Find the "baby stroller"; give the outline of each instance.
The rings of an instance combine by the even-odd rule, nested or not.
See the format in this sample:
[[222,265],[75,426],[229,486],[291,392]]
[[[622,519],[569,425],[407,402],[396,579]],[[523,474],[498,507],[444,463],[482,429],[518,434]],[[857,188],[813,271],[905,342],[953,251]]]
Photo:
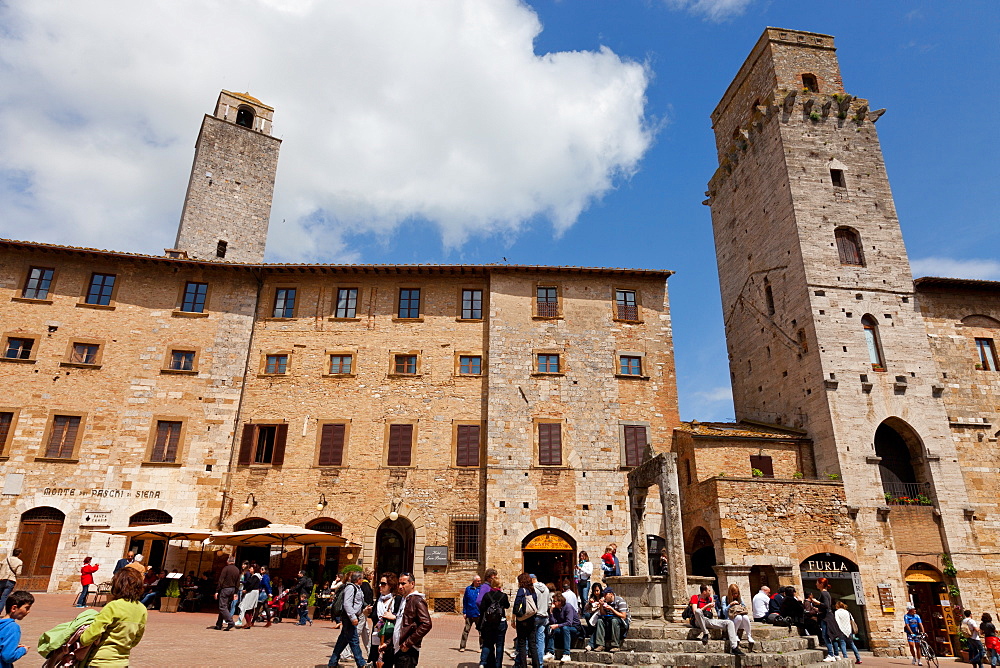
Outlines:
[[266,615],[267,619],[266,627],[271,624],[272,618],[275,623],[281,623],[281,616],[287,602],[288,590],[284,590],[278,595],[273,597],[262,605],[259,611],[258,615]]
[[62,646],[52,651],[46,658],[42,668],[71,668],[84,665],[93,646],[83,646],[79,643],[80,638],[90,625],[86,624],[77,629]]

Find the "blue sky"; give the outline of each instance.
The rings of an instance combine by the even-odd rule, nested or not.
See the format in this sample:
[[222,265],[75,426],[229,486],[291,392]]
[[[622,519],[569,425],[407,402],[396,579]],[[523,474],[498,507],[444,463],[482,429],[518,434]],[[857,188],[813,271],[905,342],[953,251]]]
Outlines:
[[834,34],[846,90],[888,110],[877,125],[914,273],[1000,279],[996,209],[998,186],[986,156],[995,154],[1000,2],[765,2],[757,0],[568,0],[522,4],[514,0],[342,3],[264,0],[243,3],[241,12],[189,1],[136,3],[110,0],[59,8],[27,3],[0,7],[0,236],[153,253],[172,245],[199,123],[221,88],[246,90],[275,107],[275,131],[283,140],[269,246],[270,261],[520,263],[669,269],[681,411],[684,419],[733,418],[709,210],[700,203],[716,164],[709,114],[766,25]]

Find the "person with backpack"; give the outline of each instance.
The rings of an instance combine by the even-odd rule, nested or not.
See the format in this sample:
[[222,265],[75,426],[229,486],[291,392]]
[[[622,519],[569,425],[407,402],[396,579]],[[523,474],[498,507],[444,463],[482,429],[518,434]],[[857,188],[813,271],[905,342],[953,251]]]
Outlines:
[[502,591],[502,582],[499,575],[494,572],[487,582],[490,589],[482,598],[479,604],[479,625],[481,649],[480,668],[500,668],[502,664],[505,635],[508,627],[506,617],[506,611],[511,607],[508,595]]
[[358,626],[363,616],[365,607],[364,595],[360,585],[363,575],[361,571],[352,571],[349,576],[348,583],[343,586],[338,593],[332,607],[332,618],[341,623],[341,631],[328,664],[331,668],[339,665],[340,653],[350,645],[351,651],[358,668],[363,668],[366,663],[361,651],[358,635]]
[[522,573],[517,578],[518,588],[513,607],[513,613],[515,618],[516,642],[515,668],[526,668],[529,658],[533,668],[539,668],[540,663],[537,648],[537,636],[535,624],[535,617],[538,611],[537,596],[533,587],[531,578],[528,573]]
[[396,574],[391,572],[384,572],[378,579],[378,594],[370,612],[372,627],[371,645],[368,658],[369,664],[374,665],[381,660],[383,668],[391,668],[394,664],[394,649],[392,641],[395,626],[402,609],[403,597],[397,593],[398,580]]

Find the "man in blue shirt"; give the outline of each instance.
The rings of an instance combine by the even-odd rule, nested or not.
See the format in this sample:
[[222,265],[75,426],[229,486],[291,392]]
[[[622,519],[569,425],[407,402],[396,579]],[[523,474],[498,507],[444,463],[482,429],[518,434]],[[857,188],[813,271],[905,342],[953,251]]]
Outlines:
[[918,643],[921,635],[925,634],[921,617],[917,614],[916,609],[913,605],[909,605],[903,619],[907,640],[911,654],[911,663],[922,667],[920,647]]
[[482,580],[477,574],[470,585],[466,587],[463,599],[463,614],[465,618],[465,624],[460,643],[459,651],[462,652],[466,651],[467,640],[471,627],[478,624],[480,613],[477,603],[482,585]]

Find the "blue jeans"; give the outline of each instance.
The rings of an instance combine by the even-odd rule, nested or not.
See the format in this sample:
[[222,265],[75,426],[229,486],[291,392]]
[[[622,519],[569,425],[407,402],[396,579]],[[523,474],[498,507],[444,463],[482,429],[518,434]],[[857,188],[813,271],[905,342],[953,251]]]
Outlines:
[[523,668],[529,664],[536,668],[542,664],[538,661],[537,648],[537,634],[534,619],[529,619],[524,621],[519,621],[515,623],[516,633],[516,652],[515,665],[521,668]]
[[850,647],[854,654],[857,661],[861,661],[860,656],[852,637],[845,638],[841,637],[834,641],[835,647],[839,647],[841,654],[847,659],[847,648]]
[[969,662],[975,667],[982,668],[982,664],[984,656],[984,649],[982,641],[969,638],[968,641]]
[[240,601],[241,601],[243,593],[243,589],[238,589],[235,595],[230,604],[229,612],[231,617],[236,614],[236,610]]
[[76,603],[77,606],[82,607],[86,606],[86,601],[89,591],[90,585],[82,585],[82,591]]
[[508,627],[506,621],[501,621],[495,632],[495,636],[488,633],[481,632],[482,647],[481,650],[480,664],[486,668],[501,668],[503,659],[504,651],[505,635]]
[[[828,626],[826,620],[822,620],[820,623],[821,639],[826,648],[828,656],[835,656],[836,652],[832,642],[828,634]],[[845,651],[845,658],[846,656],[846,649]]]
[[535,644],[539,665],[543,665],[543,660],[546,644],[546,632],[548,621],[548,615],[535,615],[535,625],[536,642]]
[[358,668],[362,668],[366,662],[361,651],[356,625],[352,623],[350,618],[342,619],[342,624],[341,631],[329,661],[328,666],[338,666],[340,654],[349,645]]
[[149,608],[152,603],[159,598],[158,594],[154,591],[147,594],[141,599],[140,603],[148,608]]
[[578,593],[578,598],[580,607],[584,606],[588,600],[589,596],[589,591],[591,583],[589,579],[587,580],[580,580],[577,585]]
[[573,639],[579,636],[581,630],[578,626],[562,626],[553,631],[550,630],[546,647],[547,650],[555,654],[556,659],[560,659],[564,654],[568,655],[572,646]]
[[0,580],[0,614],[5,614],[6,609],[5,604],[8,597],[15,587],[16,581],[12,580]]
[[308,624],[310,621],[308,614],[308,599],[304,599],[299,603],[298,608],[299,619],[298,624],[303,625]]

